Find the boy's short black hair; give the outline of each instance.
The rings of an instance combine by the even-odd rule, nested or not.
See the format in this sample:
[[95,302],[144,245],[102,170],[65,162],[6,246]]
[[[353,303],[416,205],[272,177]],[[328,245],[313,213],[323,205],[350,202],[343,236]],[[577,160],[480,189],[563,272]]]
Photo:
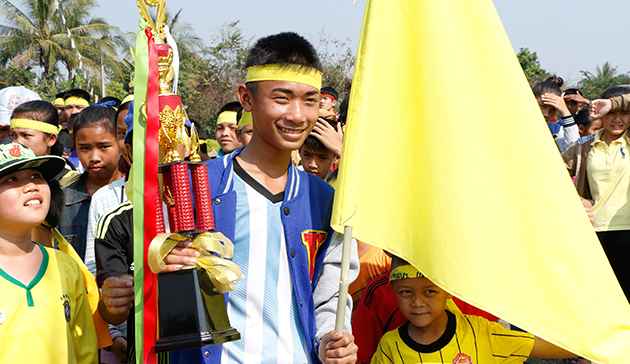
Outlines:
[[392,270],[400,266],[409,265],[410,265],[410,263],[403,259],[395,255],[392,255],[391,267],[390,270]]
[[328,94],[332,96],[336,102],[339,98],[337,90],[336,91],[333,87],[327,86],[326,86],[321,89],[321,94]]
[[218,115],[225,111],[232,111],[237,112],[242,109],[242,108],[241,104],[237,101],[231,101],[233,102],[229,102],[222,106],[217,114]]
[[569,88],[564,91],[564,94],[567,95],[577,94],[578,95],[583,96],[583,94],[579,89],[575,88]]
[[109,133],[116,137],[117,133],[117,128],[116,111],[112,108],[106,106],[94,105],[86,108],[76,115],[79,116],[74,120],[73,127],[73,134],[75,138],[75,146],[76,144],[76,138],[79,131],[84,128],[94,126],[101,126]]
[[55,95],[55,99],[60,98],[62,98],[63,99],[65,95],[66,92],[64,91],[65,92],[60,92]]
[[545,81],[536,84],[532,89],[533,94],[537,98],[541,97],[543,94],[547,93],[551,93],[555,94],[559,96],[563,93],[562,92],[560,88],[557,84],[551,82]]
[[593,119],[589,118],[589,110],[587,109],[582,109],[577,112],[575,116],[574,114],[574,119],[575,123],[579,126],[584,126],[582,127],[587,128],[593,123]]
[[619,96],[630,94],[630,88],[623,86],[614,86],[605,90],[599,98],[602,99],[608,99]]
[[[259,65],[276,64],[284,66],[293,66],[297,65],[316,69],[323,72],[323,68],[315,49],[306,39],[294,32],[284,32],[259,39],[250,50],[246,63],[246,68]],[[256,87],[257,82],[248,82],[246,85],[251,92],[255,95]]]
[[71,97],[77,97],[81,98],[85,100],[90,104],[91,102],[91,98],[90,94],[86,91],[81,89],[73,89],[65,92],[63,97],[64,99],[65,100]]
[[[320,150],[324,150],[329,151],[319,139],[314,136],[310,135],[308,135],[303,144],[304,145],[316,150],[318,149]],[[321,117],[319,118],[322,119],[329,123],[336,131],[336,126],[337,122],[332,120]]]

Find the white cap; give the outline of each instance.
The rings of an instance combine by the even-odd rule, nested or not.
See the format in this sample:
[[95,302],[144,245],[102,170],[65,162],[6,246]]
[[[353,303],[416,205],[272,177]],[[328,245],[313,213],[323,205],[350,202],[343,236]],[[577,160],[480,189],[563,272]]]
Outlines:
[[37,100],[41,100],[40,96],[36,93],[22,86],[12,86],[0,90],[0,126],[9,126],[12,114],[14,109],[21,104],[30,101]]

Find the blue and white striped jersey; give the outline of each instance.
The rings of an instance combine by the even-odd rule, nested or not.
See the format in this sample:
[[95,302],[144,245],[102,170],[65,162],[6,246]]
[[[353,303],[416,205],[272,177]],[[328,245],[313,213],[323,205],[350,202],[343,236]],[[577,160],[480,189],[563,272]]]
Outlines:
[[234,188],[238,196],[247,196],[237,200],[233,260],[242,270],[244,277],[235,287],[235,291],[229,294],[228,314],[232,326],[241,333],[241,340],[224,344],[221,359],[222,364],[245,363],[307,363],[309,357],[299,319],[296,300],[293,289],[281,215],[281,206],[284,194],[273,195],[236,165],[233,173]]

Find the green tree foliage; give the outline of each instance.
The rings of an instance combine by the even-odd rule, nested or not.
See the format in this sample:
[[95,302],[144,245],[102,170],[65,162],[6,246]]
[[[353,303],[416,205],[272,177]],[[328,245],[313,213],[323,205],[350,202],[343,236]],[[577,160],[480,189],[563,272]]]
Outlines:
[[[88,18],[91,10],[97,6],[95,0],[60,0],[58,9],[55,9],[55,0],[26,0],[22,1],[24,12],[9,0],[0,0],[0,12],[6,25],[0,26],[0,63],[5,64],[9,61],[12,66],[24,68],[36,66],[43,68],[43,78],[49,80],[60,63],[64,65],[68,73],[68,80],[72,79],[72,71],[78,68],[81,63],[88,71],[99,72],[102,55],[107,70],[119,76],[121,69],[116,57],[116,46],[121,44],[118,28],[107,24],[103,18]],[[64,26],[62,16],[67,21]],[[82,55],[80,60],[77,51]]]
[[28,88],[32,86],[37,78],[36,74],[28,70],[17,67],[11,66],[4,68],[0,68],[0,89],[11,86],[24,86]]
[[190,52],[183,52],[179,58],[186,61],[180,63],[180,74],[178,91],[186,108],[189,118],[198,122],[210,135],[214,135],[217,113],[221,106],[228,102],[236,100],[236,90],[239,85],[244,82],[246,73],[245,64],[251,41],[245,39],[236,21],[226,24],[219,28],[218,35],[212,38],[214,45],[196,53]]
[[528,48],[520,48],[517,58],[530,85],[533,86],[537,83],[543,81],[551,75],[540,66],[536,52],[531,53]]
[[579,82],[578,85],[586,98],[593,99],[595,98],[608,88],[614,86],[630,84],[630,76],[627,74],[617,74],[617,67],[613,67],[606,61],[602,66],[596,66],[595,73],[592,73],[588,71],[580,71],[583,77]]
[[324,70],[322,78],[322,86],[329,86],[335,88],[339,93],[340,99],[337,105],[339,105],[341,100],[350,92],[353,71],[354,67],[355,57],[352,50],[348,45],[350,40],[342,41],[334,38],[323,30],[319,34],[319,39],[317,47],[317,51]]

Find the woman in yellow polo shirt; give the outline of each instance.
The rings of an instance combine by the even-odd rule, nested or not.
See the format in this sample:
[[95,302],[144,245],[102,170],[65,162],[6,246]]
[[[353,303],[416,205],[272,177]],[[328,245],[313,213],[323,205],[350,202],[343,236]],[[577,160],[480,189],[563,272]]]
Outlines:
[[[630,264],[626,263],[630,255],[630,137],[627,131],[630,126],[630,111],[620,110],[609,112],[602,117],[603,128],[594,134],[593,138],[581,144],[575,143],[562,154],[565,164],[571,175],[576,177],[575,182],[577,190],[581,197],[591,202],[594,222],[593,226],[608,257],[610,263],[627,298],[630,297]],[[601,96],[602,100],[630,93],[630,88],[617,86],[607,89]]]

